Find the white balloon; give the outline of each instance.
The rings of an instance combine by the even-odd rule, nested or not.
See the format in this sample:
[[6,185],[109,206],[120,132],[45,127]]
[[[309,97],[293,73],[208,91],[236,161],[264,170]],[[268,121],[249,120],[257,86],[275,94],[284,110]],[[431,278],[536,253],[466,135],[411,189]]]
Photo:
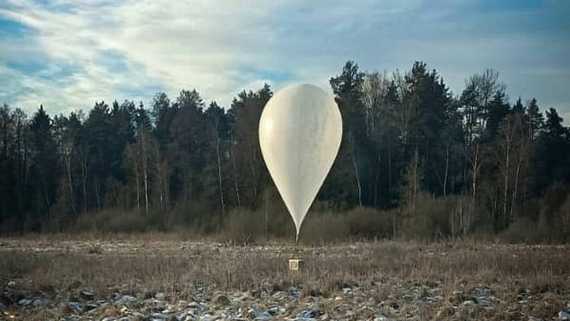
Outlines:
[[261,115],[259,129],[259,136],[261,151],[270,174],[293,219],[296,229],[296,239],[298,239],[300,229],[305,216],[327,175],[337,155],[342,137],[342,119],[337,105],[332,96],[327,94],[324,90],[316,86],[307,84],[289,86],[279,91],[268,101]]

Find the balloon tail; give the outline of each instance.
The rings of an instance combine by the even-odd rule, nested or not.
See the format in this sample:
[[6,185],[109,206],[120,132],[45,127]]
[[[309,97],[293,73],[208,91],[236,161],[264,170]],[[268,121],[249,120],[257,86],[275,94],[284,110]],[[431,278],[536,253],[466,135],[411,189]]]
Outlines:
[[299,233],[297,231],[296,236],[295,243],[298,244]]

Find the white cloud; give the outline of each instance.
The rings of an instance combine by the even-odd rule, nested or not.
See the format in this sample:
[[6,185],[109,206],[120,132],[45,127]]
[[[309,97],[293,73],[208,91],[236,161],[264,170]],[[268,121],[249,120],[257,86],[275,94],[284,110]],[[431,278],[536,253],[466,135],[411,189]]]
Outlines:
[[[53,70],[60,78],[49,79],[50,69],[41,77],[5,67],[0,73],[7,73],[26,86],[27,91],[12,83],[0,91],[0,97],[18,96],[14,105],[36,108],[42,101],[50,112],[56,113],[73,108],[89,108],[95,101],[131,99],[149,101],[154,94],[147,88],[161,88],[174,100],[180,90],[196,88],[207,101],[215,100],[226,107],[241,89],[257,89],[266,81],[278,89],[291,82],[311,82],[328,89],[328,79],[338,73],[346,60],[355,60],[364,69],[409,70],[414,60],[425,60],[430,68],[436,68],[457,95],[461,92],[464,79],[487,68],[497,68],[508,86],[510,97],[529,95],[532,89],[544,94],[535,96],[546,105],[568,102],[570,97],[561,87],[568,86],[569,80],[551,73],[532,72],[537,68],[552,70],[558,63],[566,76],[569,69],[562,54],[570,50],[569,45],[553,35],[546,37],[511,31],[513,25],[533,18],[527,11],[496,14],[478,15],[469,1],[387,1],[365,0],[349,4],[339,0],[320,2],[297,0],[252,1],[224,0],[167,1],[57,0],[42,4],[29,0],[9,0],[5,5],[0,4],[0,15],[19,22],[34,30],[24,39],[10,40],[14,46],[0,54],[0,60],[29,59],[36,57],[54,66],[63,66],[72,72],[67,78]],[[555,78],[560,84],[543,86]],[[271,78],[272,73],[287,76]]]
[[[163,87],[173,98],[183,88],[196,88],[208,99],[215,99],[227,105],[234,94],[243,89],[244,85],[258,81],[251,73],[245,75],[240,72],[255,64],[259,56],[264,54],[271,40],[267,13],[279,2],[256,1],[247,6],[240,1],[171,1],[159,3],[155,1],[130,1],[119,5],[111,1],[58,1],[47,6],[41,6],[29,1],[11,1],[11,5],[4,9],[0,9],[0,14],[17,21],[36,31],[34,39],[43,54],[54,61],[72,66],[77,69],[58,96],[69,104],[78,104],[82,107],[97,100],[109,100],[117,97],[119,87],[140,88],[153,85]],[[108,54],[124,59],[124,70],[114,70],[109,67]],[[16,102],[23,105],[53,91],[29,93]],[[149,99],[155,93],[148,93]]]

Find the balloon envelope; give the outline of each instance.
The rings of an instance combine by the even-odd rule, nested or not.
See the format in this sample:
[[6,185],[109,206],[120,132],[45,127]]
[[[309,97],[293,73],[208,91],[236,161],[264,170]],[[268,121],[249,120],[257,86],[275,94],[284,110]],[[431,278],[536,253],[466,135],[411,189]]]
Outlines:
[[259,136],[261,151],[270,174],[293,219],[296,229],[296,238],[298,238],[301,225],[308,210],[326,177],[338,152],[342,135],[342,119],[336,103],[333,98],[320,88],[312,85],[303,84],[289,86],[276,93],[267,103],[262,113],[259,128]]

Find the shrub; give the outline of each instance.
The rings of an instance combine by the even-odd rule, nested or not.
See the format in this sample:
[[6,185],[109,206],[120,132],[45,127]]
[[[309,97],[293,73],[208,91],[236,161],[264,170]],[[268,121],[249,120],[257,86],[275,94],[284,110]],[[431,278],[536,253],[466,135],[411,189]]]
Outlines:
[[165,216],[165,228],[171,230],[189,229],[198,230],[206,233],[210,233],[219,230],[220,222],[221,218],[218,212],[214,211],[206,203],[199,201],[182,201],[177,203],[175,207]]
[[564,203],[561,206],[558,212],[558,216],[560,223],[560,225],[559,225],[565,235],[570,235],[570,194],[569,194],[566,199]]
[[[330,243],[346,241],[349,237],[349,229],[345,215],[329,212],[309,212],[307,215],[301,228],[299,239],[303,244],[309,244],[318,245],[326,243]],[[294,236],[294,230],[292,234]]]
[[450,218],[450,209],[453,208],[453,201],[449,198],[444,197],[440,198],[436,198],[430,195],[423,193],[419,193],[415,199],[415,207],[409,206],[404,206],[402,210],[402,225],[399,234],[406,239],[413,239],[425,241],[431,241],[443,239],[451,235]]
[[446,202],[448,202],[449,207],[446,209],[449,213],[449,222],[450,236],[455,238],[456,237],[464,237],[468,235],[473,229],[477,212],[472,213],[470,208],[471,204],[471,201],[469,197],[461,196],[450,196],[446,198]]
[[224,221],[224,228],[220,235],[221,239],[224,241],[243,245],[256,243],[260,238],[266,236],[266,232],[264,214],[262,211],[253,211],[242,208],[235,208],[228,212],[226,219]]
[[504,231],[500,235],[500,239],[508,243],[516,243],[535,244],[556,242],[561,240],[562,236],[559,232],[546,225],[543,221],[542,223],[533,222],[527,219],[521,219],[513,223]]
[[141,210],[124,210],[111,208],[96,212],[83,213],[77,221],[75,229],[81,231],[110,232],[143,232],[148,230],[147,216]]
[[362,207],[358,207],[353,209],[346,214],[348,227],[351,235],[361,238],[371,239],[388,238],[393,237],[393,226],[395,217],[392,212],[380,211],[373,208]]

